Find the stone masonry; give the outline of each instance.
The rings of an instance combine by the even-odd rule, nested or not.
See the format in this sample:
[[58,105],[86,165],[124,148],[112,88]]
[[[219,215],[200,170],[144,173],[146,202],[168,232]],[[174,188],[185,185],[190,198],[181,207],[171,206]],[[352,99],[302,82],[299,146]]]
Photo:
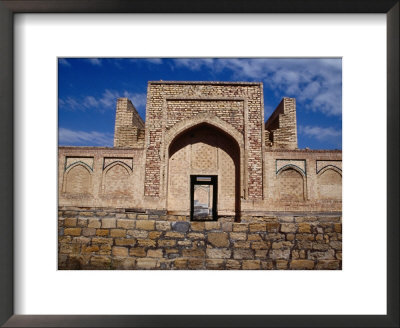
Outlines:
[[239,224],[229,217],[223,217],[217,222],[190,222],[186,216],[178,216],[127,212],[110,209],[85,209],[61,207],[59,211],[59,269],[168,269],[187,270],[194,269],[277,270],[332,270],[341,269],[342,257],[342,225],[340,216],[260,216],[243,218]]

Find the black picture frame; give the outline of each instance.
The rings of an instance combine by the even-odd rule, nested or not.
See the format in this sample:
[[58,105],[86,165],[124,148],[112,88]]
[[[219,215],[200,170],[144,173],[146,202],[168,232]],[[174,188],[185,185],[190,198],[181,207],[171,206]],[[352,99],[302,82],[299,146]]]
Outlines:
[[[0,322],[6,327],[145,327],[167,326],[184,327],[212,326],[251,327],[399,327],[399,154],[399,7],[399,0],[226,0],[208,0],[196,1],[174,0],[100,0],[86,1],[62,0],[58,1],[50,0],[27,1],[11,0],[0,0],[0,107],[1,111],[0,130],[0,145],[2,152],[0,159]],[[161,316],[119,315],[115,316],[85,315],[14,315],[13,281],[13,175],[13,157],[14,151],[13,134],[13,17],[15,13],[385,13],[387,17],[387,315],[299,315],[285,316],[279,315],[237,316],[178,316]]]

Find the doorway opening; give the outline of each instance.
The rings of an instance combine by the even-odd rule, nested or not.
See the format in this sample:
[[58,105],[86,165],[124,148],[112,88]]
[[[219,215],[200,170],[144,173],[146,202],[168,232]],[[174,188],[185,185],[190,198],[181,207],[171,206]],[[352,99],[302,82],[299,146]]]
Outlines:
[[190,178],[190,216],[191,220],[196,221],[210,221],[217,220],[217,206],[218,184],[218,175],[191,175]]

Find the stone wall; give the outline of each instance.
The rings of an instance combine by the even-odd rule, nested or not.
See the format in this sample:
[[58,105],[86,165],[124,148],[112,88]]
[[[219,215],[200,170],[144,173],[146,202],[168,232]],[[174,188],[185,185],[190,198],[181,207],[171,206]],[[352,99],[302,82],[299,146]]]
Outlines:
[[321,269],[342,269],[342,232],[341,216],[263,216],[243,217],[240,223],[229,217],[222,217],[213,222],[190,222],[186,216],[178,216],[131,212],[113,209],[60,207],[58,225],[59,269],[215,269],[220,270],[227,269],[240,270],[263,269],[267,270],[280,269],[298,269],[302,270]]

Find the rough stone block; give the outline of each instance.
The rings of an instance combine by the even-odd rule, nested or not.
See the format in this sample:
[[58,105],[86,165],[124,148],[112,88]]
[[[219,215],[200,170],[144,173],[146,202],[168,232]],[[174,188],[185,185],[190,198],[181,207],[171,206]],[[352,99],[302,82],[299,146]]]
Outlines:
[[139,269],[152,269],[156,268],[157,262],[157,260],[156,259],[144,258],[140,258],[136,259],[136,267]]
[[67,227],[75,227],[77,224],[77,218],[65,218],[64,221],[64,226]]
[[124,247],[115,246],[113,247],[112,248],[112,252],[113,256],[128,256],[128,248]]
[[207,256],[208,258],[217,259],[226,259],[231,257],[231,250],[227,249],[218,249],[208,248],[206,251]]
[[65,236],[66,235],[75,236],[79,236],[81,234],[81,230],[83,229],[79,228],[68,228],[64,229],[64,231]]
[[155,221],[153,220],[140,220],[136,221],[136,229],[141,230],[154,230],[155,228]]
[[260,269],[261,262],[259,261],[261,260],[244,260],[242,263],[242,269],[245,270],[255,270]]
[[290,267],[291,269],[300,270],[310,270],[314,268],[314,261],[308,260],[292,260],[290,263]]
[[102,224],[101,228],[116,228],[116,219],[114,218],[103,218],[102,220],[101,218]]
[[157,249],[153,250],[149,249],[147,252],[147,257],[154,258],[162,258],[163,256],[163,250],[161,249]]
[[135,225],[135,221],[134,220],[124,219],[118,219],[117,222],[117,226],[118,228],[129,229],[133,229]]
[[213,233],[209,232],[207,238],[208,236],[208,242],[217,247],[228,247],[229,245],[228,234],[224,232],[217,232]]

